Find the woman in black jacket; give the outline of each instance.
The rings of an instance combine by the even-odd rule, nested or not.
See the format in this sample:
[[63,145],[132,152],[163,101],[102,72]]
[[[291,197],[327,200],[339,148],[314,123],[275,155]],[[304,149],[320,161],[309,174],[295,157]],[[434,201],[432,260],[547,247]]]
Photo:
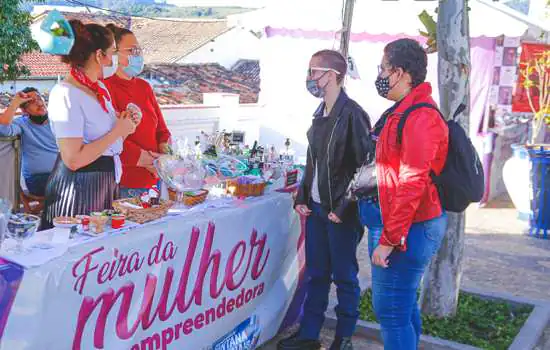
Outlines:
[[323,100],[314,114],[312,125],[307,134],[309,146],[304,179],[299,189],[294,207],[300,215],[307,216],[306,231],[306,269],[308,277],[307,296],[304,307],[304,314],[299,332],[280,342],[279,349],[320,349],[320,344],[318,340],[328,302],[329,290],[333,279],[337,287],[338,305],[336,309],[338,320],[335,339],[330,349],[352,349],[351,340],[359,313],[360,289],[357,276],[358,268],[356,250],[362,236],[362,229],[359,222],[355,203],[346,198],[345,193],[354,174],[373,150],[373,144],[369,136],[370,122],[368,115],[356,102],[349,98],[343,89],[343,84],[347,69],[346,59],[338,51],[324,50],[313,55],[310,62],[306,85],[309,92],[314,96]]

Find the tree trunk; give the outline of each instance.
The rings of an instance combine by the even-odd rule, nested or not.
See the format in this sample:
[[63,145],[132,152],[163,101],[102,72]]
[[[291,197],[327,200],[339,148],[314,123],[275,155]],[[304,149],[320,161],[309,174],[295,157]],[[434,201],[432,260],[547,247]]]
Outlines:
[[[451,118],[461,103],[467,105],[465,110],[457,119],[464,129],[469,133],[469,92],[470,54],[467,0],[440,0],[438,9],[437,32],[438,68],[438,84],[440,96],[440,107],[443,114]],[[465,233],[465,214],[448,213],[448,226],[446,234],[439,251],[432,261],[424,277],[420,303],[423,313],[440,317],[453,316],[456,312],[458,295],[462,272],[462,267]]]

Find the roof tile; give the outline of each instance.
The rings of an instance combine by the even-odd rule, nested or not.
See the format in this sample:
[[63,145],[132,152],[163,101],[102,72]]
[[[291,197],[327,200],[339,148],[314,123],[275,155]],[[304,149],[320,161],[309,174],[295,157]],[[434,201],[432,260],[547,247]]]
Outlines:
[[59,56],[50,55],[40,52],[34,52],[30,53],[24,54],[21,58],[20,62],[30,70],[30,77],[39,78],[50,77],[56,77],[60,75],[62,76],[66,75],[69,71],[69,66],[61,61]]
[[180,59],[216,38],[230,29],[225,20],[202,20],[161,21],[139,18],[133,18],[131,29],[139,40],[141,46],[144,50],[145,63],[175,63]]

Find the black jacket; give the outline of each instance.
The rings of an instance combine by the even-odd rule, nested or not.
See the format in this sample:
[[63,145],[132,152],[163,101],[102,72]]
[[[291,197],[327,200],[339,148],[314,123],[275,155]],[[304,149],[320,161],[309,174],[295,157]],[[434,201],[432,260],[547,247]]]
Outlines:
[[312,125],[307,133],[308,143],[308,154],[304,177],[297,194],[295,205],[302,204],[309,205],[311,197],[311,190],[316,164],[318,173],[318,181],[321,204],[326,211],[335,213],[340,219],[345,220],[351,213],[355,217],[355,206],[350,206],[351,201],[344,195],[357,169],[361,167],[365,159],[372,158],[374,153],[374,143],[369,133],[371,128],[369,116],[365,111],[342,90],[328,117],[322,117],[325,106],[323,101],[315,113]]

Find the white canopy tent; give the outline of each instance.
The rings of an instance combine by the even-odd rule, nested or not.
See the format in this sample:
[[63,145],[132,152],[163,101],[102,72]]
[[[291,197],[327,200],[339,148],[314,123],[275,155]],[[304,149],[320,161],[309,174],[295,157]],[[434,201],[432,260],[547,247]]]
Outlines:
[[[424,10],[436,18],[435,10],[440,1],[416,0],[355,0],[352,33],[386,34],[395,35],[403,34],[416,36],[422,25],[417,16]],[[270,0],[265,8],[257,14],[262,17],[262,21],[267,22],[269,26],[282,28],[325,31],[339,31],[342,26],[342,16],[344,1],[334,0]],[[516,20],[511,21],[509,16],[497,11],[477,0],[472,0],[467,2],[471,10],[469,14],[470,24],[470,36],[475,37],[485,36],[494,37],[501,35],[512,36],[522,35],[526,28],[526,24]]]
[[[306,147],[305,133],[311,122],[311,116],[319,101],[308,94],[305,88],[306,69],[311,55],[320,49],[339,48],[338,32],[341,28],[343,1],[331,0],[273,0],[262,10],[255,12],[254,22],[265,24],[266,33],[261,60],[261,86],[260,103],[265,104],[265,115],[261,135],[262,143],[282,145],[287,136],[293,140],[298,155],[304,155]],[[346,88],[350,96],[359,102],[369,114],[373,122],[391,104],[377,95],[374,84],[384,47],[387,43],[402,37],[410,37],[422,40],[418,31],[423,29],[418,15],[424,10],[433,15],[438,2],[405,0],[395,1],[371,0],[356,0],[351,34],[350,53],[357,65],[360,79],[347,79]],[[472,39],[472,62],[478,62],[477,66],[472,67],[471,82],[473,91],[471,115],[479,119],[483,113],[491,79],[494,54],[494,38],[498,36],[520,37],[527,31],[527,25],[475,0],[470,0],[470,35]],[[437,53],[429,56],[428,78],[434,88],[434,98],[438,101],[437,84]],[[472,122],[471,133],[478,129]]]

